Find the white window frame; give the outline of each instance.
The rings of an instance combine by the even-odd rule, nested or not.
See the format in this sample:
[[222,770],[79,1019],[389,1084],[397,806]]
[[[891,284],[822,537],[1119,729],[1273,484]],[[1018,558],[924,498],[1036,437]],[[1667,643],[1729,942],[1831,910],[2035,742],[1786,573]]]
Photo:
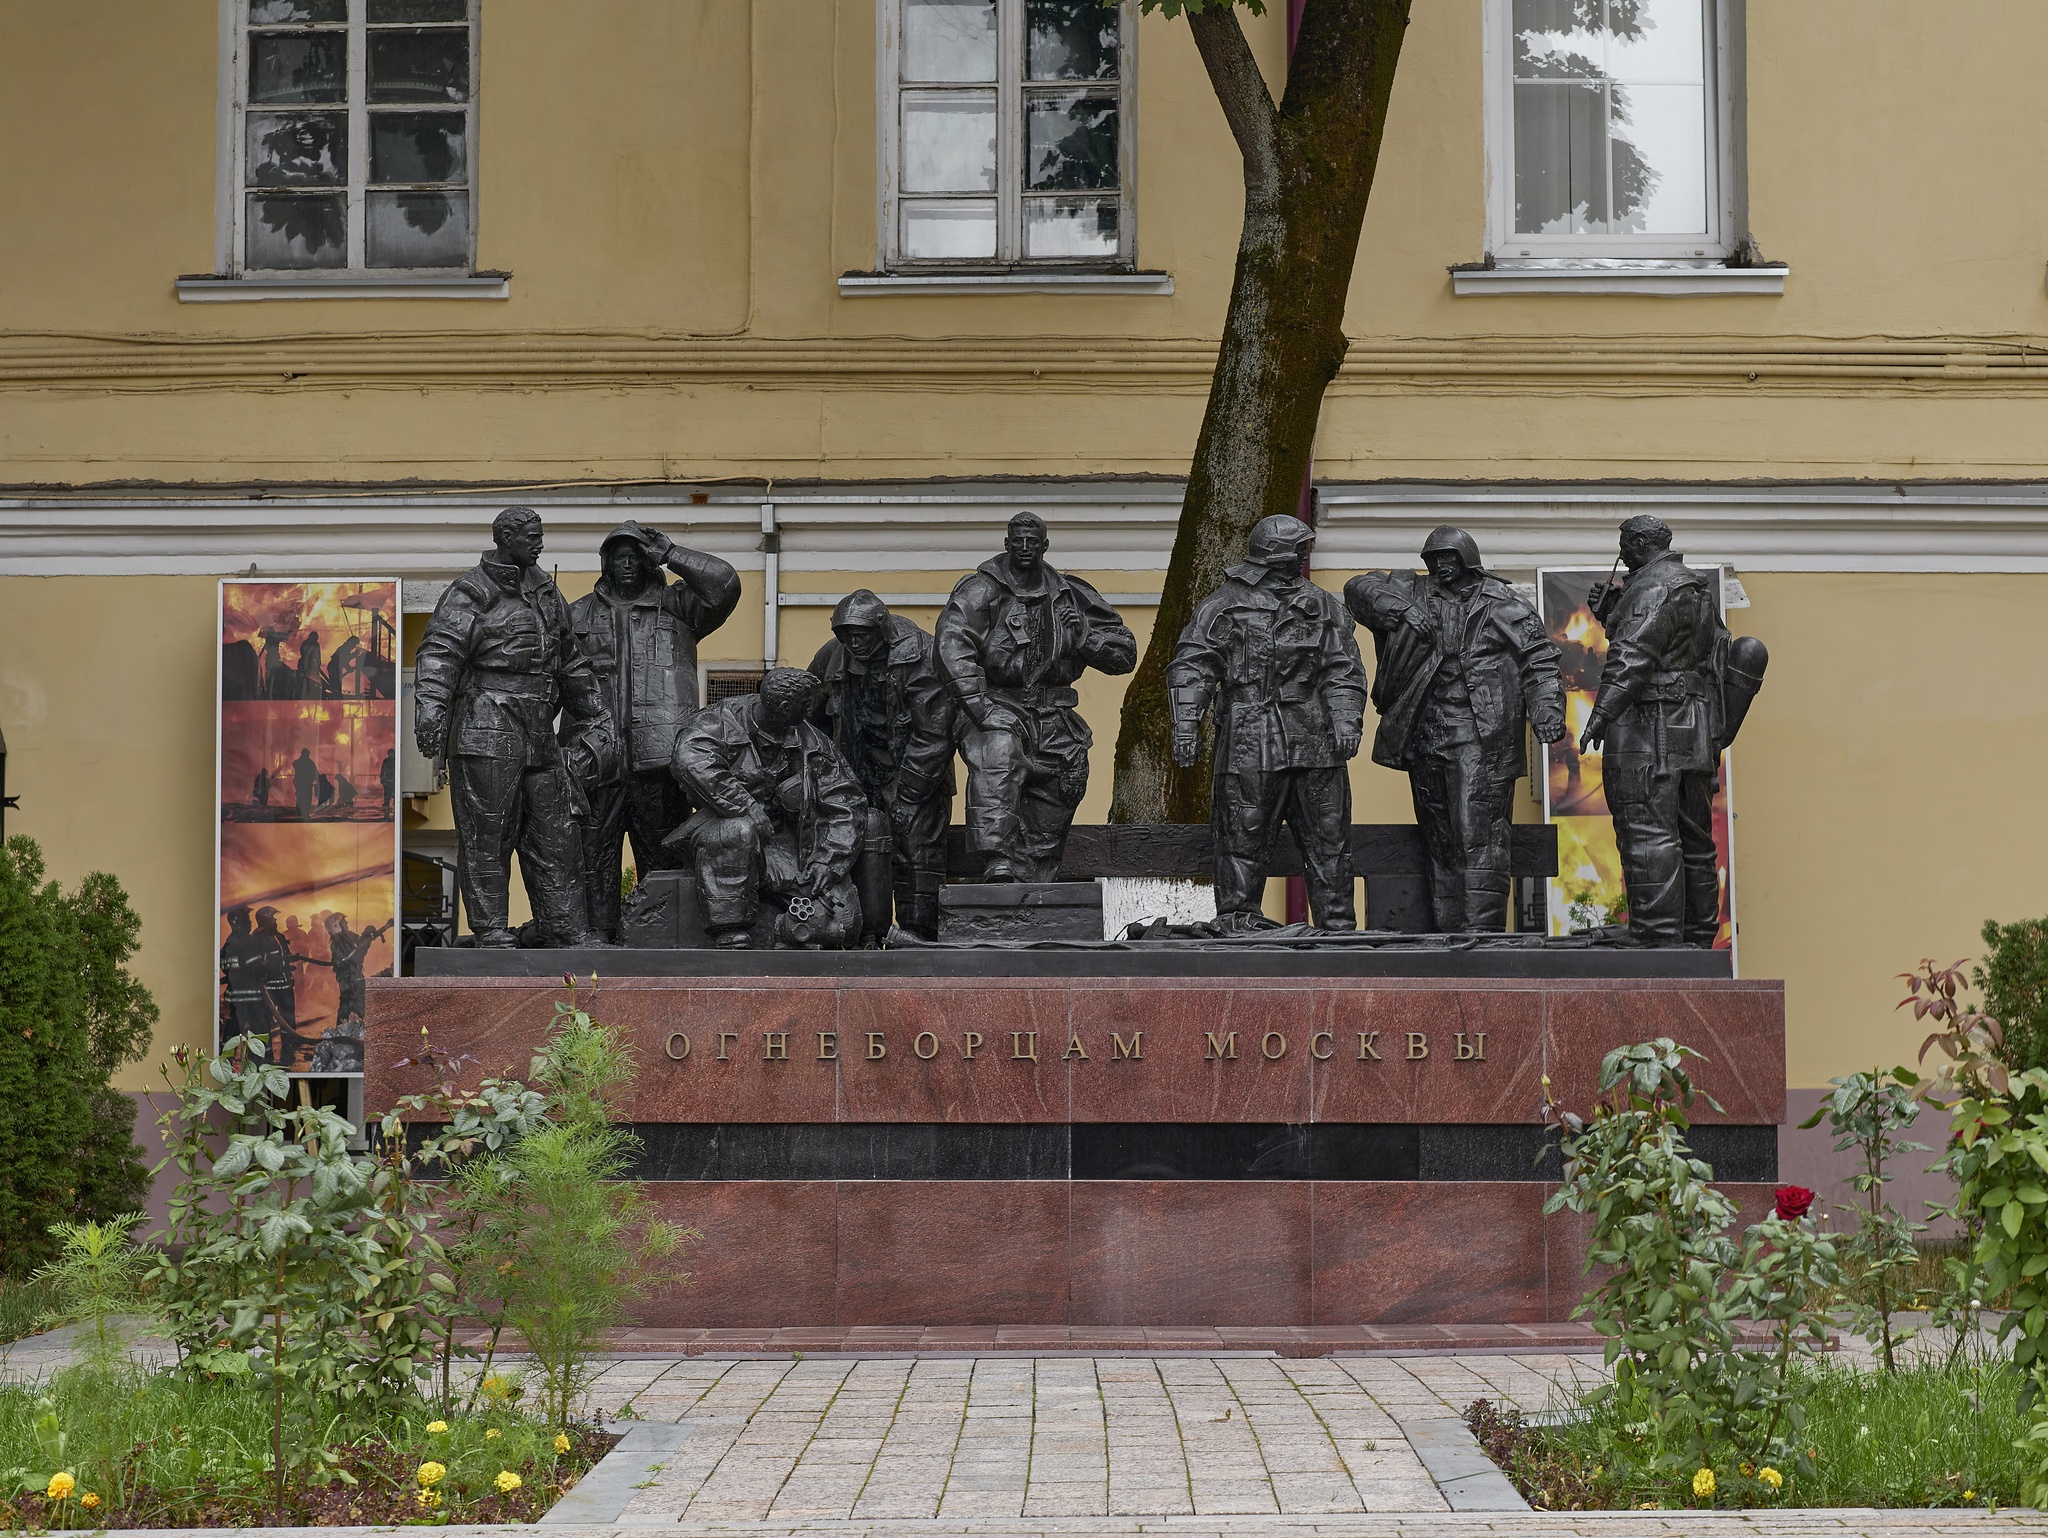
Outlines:
[[1116,256],[1032,257],[1023,256],[1024,0],[998,0],[996,254],[991,258],[908,259],[901,255],[897,181],[900,164],[900,70],[898,54],[902,30],[903,0],[877,0],[878,200],[877,204],[878,270],[884,273],[1077,273],[1131,272],[1135,263],[1136,194],[1137,6],[1133,0],[1119,0],[1118,111],[1119,241]]
[[1744,242],[1739,144],[1740,0],[1700,0],[1707,46],[1706,202],[1710,230],[1700,235],[1609,234],[1591,235],[1528,235],[1515,232],[1515,158],[1514,149],[1512,0],[1484,0],[1484,128],[1487,154],[1486,251],[1494,261],[1508,264],[1578,259],[1638,259],[1666,264],[1725,263]]
[[[335,268],[252,268],[246,261],[247,111],[295,110],[248,103],[248,49],[250,0],[221,0],[221,142],[218,153],[217,274],[255,279],[268,288],[302,284],[354,291],[364,297],[379,297],[380,286],[463,283],[475,276],[479,218],[480,0],[468,0],[469,86],[465,114],[470,250],[463,265],[418,268],[366,266],[366,194],[369,184],[369,104],[367,100],[368,0],[346,0],[348,49],[346,108],[349,122],[348,165],[345,193],[347,226],[346,264]],[[196,297],[182,292],[191,282],[181,279],[181,298]],[[297,110],[322,110],[309,104]]]

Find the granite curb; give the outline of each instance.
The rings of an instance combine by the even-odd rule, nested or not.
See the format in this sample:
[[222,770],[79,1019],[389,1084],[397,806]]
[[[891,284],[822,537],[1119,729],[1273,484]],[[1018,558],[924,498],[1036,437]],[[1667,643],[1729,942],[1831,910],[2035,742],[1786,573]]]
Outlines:
[[596,1526],[615,1522],[623,1515],[635,1492],[682,1444],[694,1428],[690,1422],[626,1422],[622,1439],[540,1518],[537,1526]]
[[1396,1418],[1396,1424],[1453,1512],[1530,1512],[1532,1508],[1461,1420],[1452,1418]]

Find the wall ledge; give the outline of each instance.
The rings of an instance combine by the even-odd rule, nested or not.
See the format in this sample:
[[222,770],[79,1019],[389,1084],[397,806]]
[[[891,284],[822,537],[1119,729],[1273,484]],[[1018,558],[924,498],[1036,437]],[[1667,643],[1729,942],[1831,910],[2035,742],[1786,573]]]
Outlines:
[[1656,297],[1709,296],[1782,296],[1789,268],[1786,264],[1740,267],[1646,261],[1634,262],[1550,262],[1450,268],[1454,292],[1458,296],[1553,294],[1600,295],[1632,295]]
[[387,299],[509,299],[509,274],[491,273],[440,277],[407,276],[274,278],[264,277],[181,276],[173,282],[180,303],[256,302],[282,300]]
[[1052,270],[985,273],[961,272],[844,273],[837,280],[841,297],[898,296],[902,295],[1099,294],[1171,296],[1174,292],[1173,277],[1165,271],[1121,272],[1081,272]]

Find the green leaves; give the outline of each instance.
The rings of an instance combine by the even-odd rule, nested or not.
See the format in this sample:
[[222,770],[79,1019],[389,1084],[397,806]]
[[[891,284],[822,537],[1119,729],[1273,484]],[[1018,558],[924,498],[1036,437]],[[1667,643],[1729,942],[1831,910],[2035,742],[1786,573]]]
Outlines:
[[[1207,10],[1229,9],[1233,4],[1239,4],[1253,16],[1263,16],[1266,12],[1265,0],[1140,0],[1142,14],[1159,14],[1172,20],[1183,14],[1199,14]],[[1103,0],[1104,5],[1113,5],[1117,0]]]

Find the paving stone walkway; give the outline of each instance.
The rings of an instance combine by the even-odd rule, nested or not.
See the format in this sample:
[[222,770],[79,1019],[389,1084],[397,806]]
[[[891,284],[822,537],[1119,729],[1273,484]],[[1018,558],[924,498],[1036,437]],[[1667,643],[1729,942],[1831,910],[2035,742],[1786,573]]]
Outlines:
[[1456,1419],[1463,1406],[1482,1396],[1540,1409],[1552,1403],[1558,1384],[1598,1373],[1597,1359],[1568,1356],[1288,1358],[1249,1354],[1188,1356],[807,1358],[799,1360],[625,1359],[611,1364],[592,1389],[594,1408],[688,1425],[689,1434],[663,1468],[634,1495],[621,1520],[715,1523],[1319,1515],[1451,1509],[1402,1427],[1406,1421]]

